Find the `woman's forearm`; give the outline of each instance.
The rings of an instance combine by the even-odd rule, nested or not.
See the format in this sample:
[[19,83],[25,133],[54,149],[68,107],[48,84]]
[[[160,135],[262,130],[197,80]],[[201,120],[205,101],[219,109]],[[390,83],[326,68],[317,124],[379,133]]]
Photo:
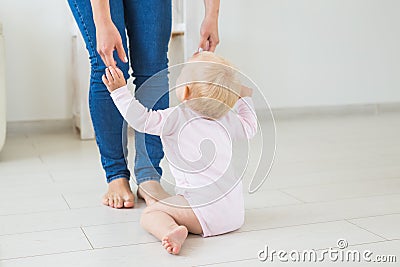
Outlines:
[[109,0],[90,0],[91,2],[92,10],[93,14],[93,18],[96,25],[100,25],[106,23],[112,22],[110,13],[110,9]]
[[205,16],[200,29],[200,41],[198,47],[209,51],[214,52],[219,42],[218,25],[219,8],[220,4],[220,0],[204,0],[205,10]]
[[205,8],[205,12],[206,16],[218,17],[219,14],[220,0],[204,0]]

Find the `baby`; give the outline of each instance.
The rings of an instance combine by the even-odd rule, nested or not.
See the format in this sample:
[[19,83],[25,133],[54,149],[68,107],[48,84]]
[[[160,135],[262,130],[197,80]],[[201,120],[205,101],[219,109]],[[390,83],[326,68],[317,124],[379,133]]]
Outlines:
[[[145,229],[159,239],[166,250],[172,254],[178,254],[189,232],[195,234],[199,234],[204,237],[222,234],[239,229],[244,221],[244,205],[241,179],[234,174],[232,164],[232,140],[242,138],[248,139],[254,136],[257,130],[257,121],[251,97],[252,89],[240,85],[236,78],[235,71],[228,62],[213,53],[204,51],[194,55],[183,68],[179,77],[176,92],[180,105],[163,110],[152,111],[146,108],[137,100],[128,89],[122,72],[118,68],[108,67],[102,80],[107,87],[115,104],[126,121],[137,131],[160,136],[169,165],[176,184],[176,194],[147,206],[142,213],[141,224]],[[211,142],[211,149],[207,146]]]

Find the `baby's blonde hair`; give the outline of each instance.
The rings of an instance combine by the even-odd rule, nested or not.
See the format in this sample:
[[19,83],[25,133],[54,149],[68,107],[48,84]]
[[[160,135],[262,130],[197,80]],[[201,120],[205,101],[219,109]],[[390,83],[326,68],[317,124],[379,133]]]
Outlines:
[[216,119],[220,118],[228,112],[235,104],[239,97],[239,83],[236,76],[236,70],[232,67],[230,63],[221,57],[211,52],[203,51],[197,55],[186,65],[182,71],[186,75],[189,81],[188,85],[189,91],[189,100],[185,103],[193,110],[201,115],[211,119]]

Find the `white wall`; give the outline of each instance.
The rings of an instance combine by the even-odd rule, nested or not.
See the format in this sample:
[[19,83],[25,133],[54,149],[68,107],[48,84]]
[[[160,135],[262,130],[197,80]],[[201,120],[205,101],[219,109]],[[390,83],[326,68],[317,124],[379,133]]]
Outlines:
[[[392,0],[221,0],[220,32],[221,42],[217,52],[230,60],[254,80],[262,89],[273,107],[289,107],[391,102],[400,101],[400,24],[400,1]],[[70,29],[73,22],[65,0],[21,0],[0,0],[0,20],[3,24],[6,39],[7,79],[7,121],[51,119],[63,119],[71,117],[71,103],[70,56],[71,50]],[[188,52],[195,51],[198,42],[199,28],[204,12],[203,0],[186,0],[188,7],[188,33],[189,43]]]
[[71,117],[71,82],[69,78],[70,68],[71,38],[70,40],[71,18],[66,1],[62,0],[23,0],[19,1],[11,0],[0,0],[0,20],[3,24],[3,29],[6,40],[6,55],[7,65],[6,70],[7,92],[7,121],[19,121],[49,119],[63,119]]
[[[253,79],[262,89],[272,107],[292,107],[390,102],[400,102],[400,1],[396,0],[255,0],[248,1],[237,0],[221,0],[220,19],[220,35],[221,43],[216,52],[227,58]],[[187,51],[194,51],[197,47],[199,27],[203,14],[202,1],[192,0],[188,2],[188,18],[193,19],[188,26],[191,47]]]

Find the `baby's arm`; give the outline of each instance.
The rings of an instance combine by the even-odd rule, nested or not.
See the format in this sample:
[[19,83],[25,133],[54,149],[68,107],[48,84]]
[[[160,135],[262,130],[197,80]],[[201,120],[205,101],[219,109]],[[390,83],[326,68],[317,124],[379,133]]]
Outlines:
[[247,87],[243,86],[241,90],[240,95],[241,96],[233,108],[234,116],[228,116],[228,124],[232,127],[231,132],[234,138],[245,138],[249,139],[253,137],[257,133],[257,129],[258,125],[256,113],[254,108],[254,104],[251,97],[252,95],[252,89]]
[[[154,135],[168,134],[171,129],[165,125],[168,118],[172,112],[172,109],[159,110],[155,111],[145,107],[136,99],[128,89],[122,72],[117,68],[110,67],[106,69],[106,73],[103,77],[103,81],[107,87],[116,106],[121,114],[131,127],[138,131]],[[171,126],[171,120],[169,120],[169,126]]]

